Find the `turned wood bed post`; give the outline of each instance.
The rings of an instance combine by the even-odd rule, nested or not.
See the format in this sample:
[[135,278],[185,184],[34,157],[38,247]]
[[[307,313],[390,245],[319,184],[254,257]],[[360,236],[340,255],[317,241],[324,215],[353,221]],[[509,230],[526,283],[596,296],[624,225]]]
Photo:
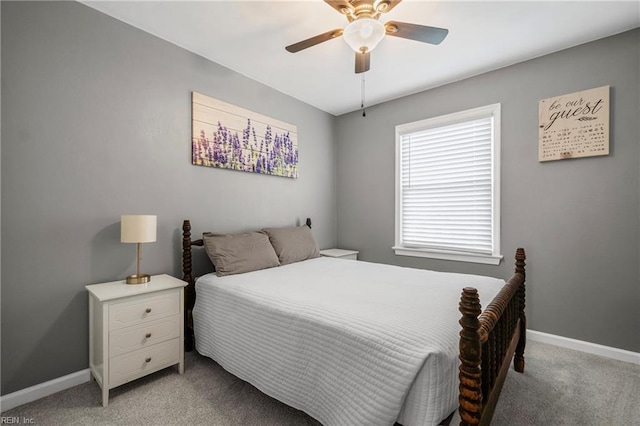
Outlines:
[[190,284],[192,280],[191,274],[192,262],[190,246],[191,244],[191,226],[189,220],[184,220],[182,228],[183,232],[182,250],[183,274],[183,281],[185,281]]
[[186,351],[190,351],[193,349],[194,341],[192,315],[192,310],[195,300],[195,293],[194,284],[192,276],[191,233],[191,226],[189,220],[184,220],[182,229],[183,231],[182,251],[183,273],[183,280],[189,284],[185,287],[185,320],[184,324],[185,330],[184,342]]
[[525,305],[525,295],[526,289],[525,285],[526,279],[525,265],[526,255],[524,249],[518,248],[516,252],[516,267],[515,272],[523,275],[523,280],[520,286],[517,297],[518,297],[518,314],[520,322],[520,337],[516,348],[514,360],[514,369],[518,372],[523,373],[525,365],[524,355],[524,351],[526,343],[526,317],[524,313]]
[[479,424],[482,406],[481,372],[480,368],[481,356],[481,345],[479,333],[480,324],[478,318],[481,312],[481,307],[477,290],[466,286],[463,290],[459,307],[462,317],[459,322],[462,327],[460,334],[460,372],[459,397],[461,425],[472,425]]

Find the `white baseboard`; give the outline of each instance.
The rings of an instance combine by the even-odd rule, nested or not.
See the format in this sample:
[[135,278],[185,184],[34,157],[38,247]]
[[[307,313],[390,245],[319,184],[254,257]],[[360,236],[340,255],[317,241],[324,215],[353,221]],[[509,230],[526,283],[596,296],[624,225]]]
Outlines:
[[640,353],[625,350],[593,343],[564,337],[536,331],[527,329],[527,339],[583,352],[621,361],[640,365]]
[[86,369],[77,372],[17,391],[0,397],[0,411],[2,412],[36,400],[89,381],[90,379],[90,370]]

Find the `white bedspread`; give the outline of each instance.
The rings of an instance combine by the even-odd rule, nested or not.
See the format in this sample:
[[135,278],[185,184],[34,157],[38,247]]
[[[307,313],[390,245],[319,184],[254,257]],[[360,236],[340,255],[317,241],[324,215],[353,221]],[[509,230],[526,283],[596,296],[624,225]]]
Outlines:
[[324,257],[265,270],[223,277],[210,274],[199,279],[196,284],[197,297],[193,314],[197,351],[211,357],[232,374],[252,384],[265,393],[291,406],[304,411],[325,425],[392,425],[396,420],[407,426],[437,424],[457,407],[457,382],[459,318],[458,305],[462,287],[471,286],[479,290],[483,305],[489,302],[504,284],[503,280],[486,277],[438,272]]

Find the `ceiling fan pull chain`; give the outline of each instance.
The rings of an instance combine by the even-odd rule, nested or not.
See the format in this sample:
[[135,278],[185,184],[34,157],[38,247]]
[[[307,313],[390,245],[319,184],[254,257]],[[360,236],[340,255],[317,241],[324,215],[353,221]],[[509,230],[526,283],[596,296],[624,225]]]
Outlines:
[[362,116],[366,118],[365,99],[365,73],[362,73],[361,82],[361,102]]

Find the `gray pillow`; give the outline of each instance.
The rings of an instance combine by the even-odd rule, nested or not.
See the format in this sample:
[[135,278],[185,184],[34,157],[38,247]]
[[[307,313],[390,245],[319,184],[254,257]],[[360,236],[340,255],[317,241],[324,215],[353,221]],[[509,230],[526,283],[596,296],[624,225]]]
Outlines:
[[243,273],[277,266],[280,264],[277,256],[266,234],[261,232],[251,232],[249,233],[223,234],[205,233],[203,235],[204,247],[209,257],[214,265],[218,276],[222,276]]
[[277,228],[266,228],[262,230],[269,236],[269,239],[279,259],[281,265],[288,264],[321,256],[318,247],[309,227],[304,226],[299,227]]

